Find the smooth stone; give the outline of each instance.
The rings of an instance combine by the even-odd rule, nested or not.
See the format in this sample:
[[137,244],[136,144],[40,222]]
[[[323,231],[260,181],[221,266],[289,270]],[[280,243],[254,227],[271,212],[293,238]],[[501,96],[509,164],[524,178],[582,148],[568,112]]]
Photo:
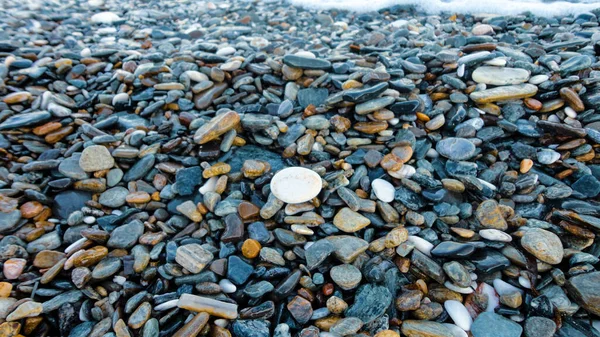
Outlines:
[[341,265],[335,266],[330,270],[330,275],[333,281],[341,288],[345,290],[350,290],[355,288],[360,282],[362,278],[362,275],[359,269],[354,266],[350,264]]
[[123,206],[126,202],[126,198],[129,193],[129,190],[121,186],[117,186],[107,190],[100,195],[98,202],[102,205],[107,207],[116,208]]
[[154,166],[156,158],[154,154],[150,154],[143,157],[139,160],[127,171],[123,177],[123,181],[128,182],[140,179],[146,175]]
[[600,272],[591,272],[574,276],[569,279],[566,284],[566,289],[573,300],[587,310],[596,315],[600,316]]
[[528,230],[527,230],[521,239],[521,244],[523,248],[540,260],[550,264],[558,264],[562,261],[564,253],[562,243],[559,237],[555,234],[546,230],[537,228],[533,228]]
[[92,172],[110,169],[114,166],[114,160],[107,148],[104,146],[98,145],[94,145],[85,148],[82,153],[79,160],[79,166],[86,172]]
[[270,337],[269,322],[265,320],[257,320],[235,320],[232,325],[232,331],[234,337]]
[[245,283],[251,275],[254,269],[253,266],[247,263],[238,256],[233,255],[228,258],[227,271],[227,278],[233,283],[237,285],[241,285]]
[[6,119],[4,122],[0,123],[0,130],[9,130],[19,128],[25,126],[30,126],[47,120],[51,118],[51,114],[46,111],[37,111],[39,112],[34,112],[14,115]]
[[337,259],[344,263],[351,263],[361,254],[367,250],[369,246],[368,242],[360,238],[354,236],[344,235],[339,235],[335,236],[330,236],[325,239],[333,244],[334,248],[334,254]]
[[534,96],[538,90],[537,86],[530,84],[517,84],[519,85],[503,86],[474,92],[470,94],[470,98],[476,103],[479,104],[492,103],[492,102],[526,98]]
[[455,300],[449,300],[444,302],[444,307],[446,311],[452,319],[456,325],[466,331],[469,331],[473,322],[470,314],[466,307],[460,302]]
[[504,232],[497,229],[483,229],[478,232],[481,237],[487,240],[493,241],[506,242],[510,242],[512,241],[512,237],[508,234]]
[[214,257],[212,253],[204,248],[200,245],[195,243],[191,243],[177,248],[175,260],[179,264],[189,271],[193,273],[199,273],[212,261]]
[[0,212],[0,233],[4,233],[12,231],[18,223],[21,218],[21,212],[17,209],[14,210],[9,212]]
[[522,333],[523,329],[519,324],[500,315],[490,312],[483,312],[476,318],[471,327],[471,332],[474,337],[520,337]]
[[454,337],[451,331],[444,325],[440,323],[431,321],[404,320],[402,324],[401,329],[403,334],[408,337]]
[[355,317],[350,317],[341,319],[332,325],[328,332],[342,336],[352,335],[356,333],[362,328],[363,324],[361,320]]
[[320,176],[312,170],[301,167],[289,167],[278,172],[271,180],[271,192],[280,200],[284,202],[294,204],[308,201],[316,197],[320,192],[322,188],[322,181]]
[[[432,249],[430,249],[431,255],[439,257],[452,258],[465,258],[471,255],[475,252],[475,246],[471,244],[466,243],[462,243],[450,241],[445,241],[440,243]],[[421,250],[418,246],[417,249]]]
[[335,251],[335,247],[329,240],[325,239],[321,239],[310,245],[305,251],[305,257],[308,270],[313,270],[319,266]]
[[289,66],[302,69],[319,70],[328,70],[331,66],[331,62],[327,61],[328,60],[307,57],[296,55],[291,55],[289,54],[284,56],[283,63]]
[[462,138],[449,137],[441,140],[436,145],[436,149],[439,154],[449,159],[456,161],[461,161],[470,159],[475,154],[476,148],[474,144],[466,139]]
[[368,226],[371,222],[370,220],[359,213],[351,210],[350,208],[344,207],[337,213],[333,220],[333,224],[339,229],[344,232],[348,233],[352,233],[360,230]]
[[494,67],[490,66],[479,66],[472,74],[472,78],[475,82],[501,86],[504,85],[514,85],[524,83],[528,81],[530,73],[527,70],[519,68]]
[[195,133],[193,138],[195,143],[200,144],[204,144],[209,142],[217,138],[228,131],[235,127],[240,121],[240,117],[238,113],[231,110],[224,113],[215,116],[208,122],[200,127]]
[[43,310],[42,304],[37,302],[31,301],[27,301],[20,305],[6,317],[6,321],[16,321],[24,318],[31,317],[35,317],[41,314]]
[[530,317],[525,321],[524,330],[525,337],[553,337],[556,329],[556,323],[551,319],[545,317],[535,316],[534,317]]
[[391,202],[394,200],[395,190],[393,185],[387,181],[382,179],[375,179],[371,184],[373,191],[378,199],[384,202]]

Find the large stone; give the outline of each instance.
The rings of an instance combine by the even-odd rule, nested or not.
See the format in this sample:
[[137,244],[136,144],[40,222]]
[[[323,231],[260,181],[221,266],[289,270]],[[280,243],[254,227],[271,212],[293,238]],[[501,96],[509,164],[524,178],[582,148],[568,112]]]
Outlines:
[[80,157],[79,162],[79,166],[86,172],[91,172],[109,169],[114,166],[114,159],[106,147],[99,145],[94,145],[88,147],[84,149]]
[[578,304],[595,315],[600,316],[600,272],[592,272],[574,276],[569,279],[566,284],[566,288],[571,298]]
[[534,96],[538,90],[537,86],[530,84],[517,84],[519,85],[503,86],[474,92],[470,94],[470,98],[477,104],[482,104],[516,99],[520,99]]
[[558,264],[562,261],[564,253],[562,243],[559,237],[555,234],[546,230],[537,228],[533,228],[528,230],[527,230],[521,239],[521,244],[523,248],[540,260],[550,264]]
[[436,148],[437,152],[441,155],[449,159],[456,161],[460,161],[470,159],[475,154],[476,148],[474,144],[468,140],[463,138],[450,137],[441,140],[437,143]]
[[520,337],[523,329],[519,324],[500,315],[490,312],[483,312],[476,318],[471,327],[471,332],[474,337]]

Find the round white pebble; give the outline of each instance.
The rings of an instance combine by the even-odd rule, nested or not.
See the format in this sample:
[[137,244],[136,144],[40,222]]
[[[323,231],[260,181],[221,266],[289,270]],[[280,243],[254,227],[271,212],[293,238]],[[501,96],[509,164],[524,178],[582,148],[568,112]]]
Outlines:
[[320,176],[315,172],[309,169],[301,167],[290,167],[280,171],[271,179],[271,192],[281,201],[294,204],[309,201],[318,195],[322,188],[322,181]]
[[389,182],[385,180],[381,179],[374,179],[371,185],[375,194],[380,201],[387,202],[392,202],[394,199],[395,190],[393,185]]

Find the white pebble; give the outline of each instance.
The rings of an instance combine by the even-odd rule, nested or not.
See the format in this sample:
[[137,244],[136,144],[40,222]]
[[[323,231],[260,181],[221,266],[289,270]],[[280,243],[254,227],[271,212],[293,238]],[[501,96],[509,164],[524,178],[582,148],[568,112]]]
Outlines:
[[171,309],[176,307],[179,300],[177,299],[169,301],[160,304],[155,307],[154,308],[155,311],[163,311]]
[[91,21],[94,23],[103,23],[110,24],[121,19],[118,15],[112,12],[103,12],[95,14],[91,17]]
[[207,193],[208,192],[214,192],[216,188],[216,184],[218,180],[218,177],[211,177],[199,188],[199,192],[203,195]]
[[470,294],[474,292],[474,290],[470,287],[460,287],[456,285],[449,281],[446,281],[444,284],[445,287],[453,291],[463,294]]
[[286,203],[301,203],[311,200],[319,194],[322,188],[322,182],[321,178],[316,172],[306,168],[300,167],[289,167],[278,172],[271,180],[271,192],[280,200]]
[[113,278],[113,282],[114,282],[120,285],[122,285],[128,280],[124,277],[122,276],[118,276],[118,275]]
[[529,289],[531,289],[531,282],[526,277],[520,276],[519,275],[518,281],[520,285],[524,288]]
[[227,327],[229,323],[228,320],[224,319],[216,319],[214,322],[214,324],[220,327],[225,328]]
[[434,248],[433,244],[426,240],[417,236],[409,235],[407,240],[413,244],[414,244],[415,248],[421,252],[429,256],[431,256],[430,252]]
[[444,303],[444,307],[450,316],[457,326],[466,331],[469,331],[473,321],[468,311],[464,305],[460,302],[455,300],[449,300]]
[[496,308],[500,305],[499,298],[494,288],[488,284],[484,282],[479,285],[482,287],[482,293],[487,295],[488,299],[487,307],[486,308],[486,312],[494,312],[495,308]]
[[495,279],[494,278],[493,283],[494,288],[496,291],[500,296],[516,292],[523,293],[523,290],[516,287],[500,279]]
[[385,180],[381,179],[374,179],[371,185],[375,194],[380,201],[387,202],[392,202],[394,199],[395,190],[393,185],[389,182]]
[[84,244],[88,239],[84,237],[76,241],[67,247],[64,252],[67,254],[71,254],[70,253],[78,250],[83,247]]
[[316,58],[316,55],[314,53],[307,51],[299,51],[294,55],[309,58]]
[[228,46],[217,50],[216,54],[220,56],[226,56],[234,54],[236,51],[236,49],[230,46]]
[[508,234],[499,230],[495,229],[484,229],[479,231],[479,235],[483,238],[492,241],[506,242],[510,242],[512,241],[512,237]]
[[223,279],[219,282],[219,286],[220,286],[222,291],[227,294],[232,293],[234,293],[237,289],[237,288],[232,282],[227,279]]
[[570,107],[566,106],[564,110],[566,115],[569,117],[574,119],[577,118],[577,112]]
[[87,224],[91,224],[95,223],[96,219],[95,217],[91,216],[86,216],[85,218],[84,216],[83,222]]

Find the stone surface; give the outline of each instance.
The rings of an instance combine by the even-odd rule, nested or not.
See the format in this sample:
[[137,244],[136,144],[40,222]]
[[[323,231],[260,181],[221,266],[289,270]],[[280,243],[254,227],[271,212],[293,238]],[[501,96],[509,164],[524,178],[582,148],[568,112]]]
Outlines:
[[321,177],[313,171],[302,167],[290,167],[280,171],[275,175],[271,181],[271,191],[278,199],[284,202],[293,204],[308,201],[317,196],[321,190],[322,186]]

